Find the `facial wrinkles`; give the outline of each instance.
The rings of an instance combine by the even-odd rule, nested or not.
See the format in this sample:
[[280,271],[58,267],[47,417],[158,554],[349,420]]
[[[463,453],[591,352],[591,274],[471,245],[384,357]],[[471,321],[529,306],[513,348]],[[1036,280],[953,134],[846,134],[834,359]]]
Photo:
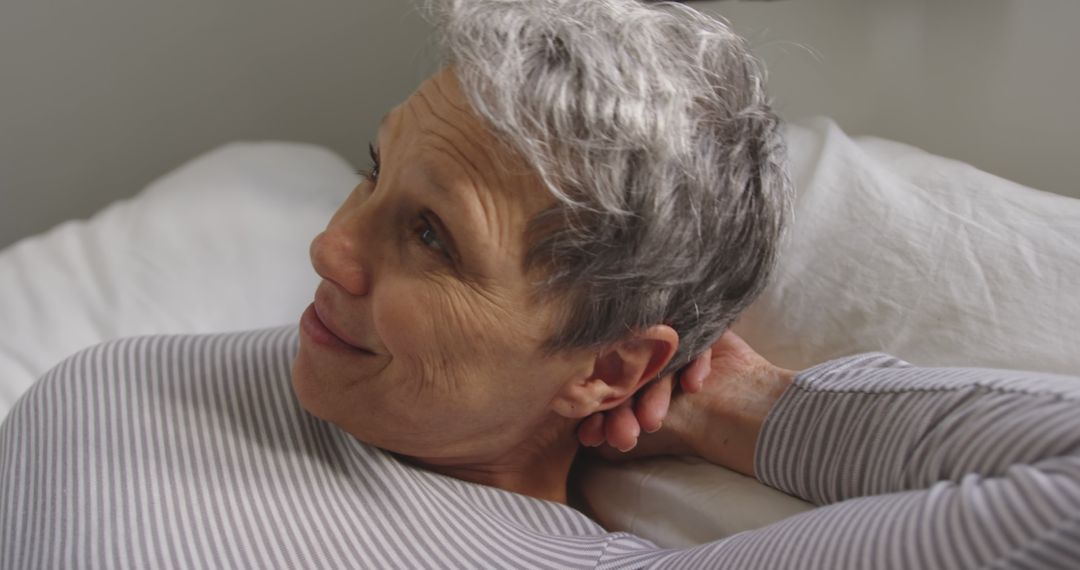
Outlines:
[[[463,419],[474,413],[490,413],[492,398],[503,398],[506,394],[498,386],[486,383],[477,384],[478,380],[490,376],[494,372],[476,364],[490,362],[491,352],[499,348],[496,343],[475,334],[482,333],[482,329],[470,328],[462,331],[459,321],[464,320],[474,324],[479,323],[469,320],[471,315],[454,310],[445,310],[431,317],[431,324],[442,332],[435,345],[436,350],[421,361],[416,362],[415,374],[418,380],[409,390],[412,401],[429,403],[416,408],[426,413],[412,416],[411,422],[430,441],[437,443],[441,437],[439,430],[432,431],[424,430],[421,426],[430,424],[438,426],[445,422],[448,413]],[[462,360],[462,354],[468,354],[479,357]],[[462,307],[456,302],[450,302],[447,307]],[[486,438],[490,434],[476,433],[477,438]],[[454,332],[473,333],[467,337]],[[508,354],[500,354],[501,359],[513,356]],[[467,428],[469,423],[465,422],[460,427]],[[463,437],[459,431],[453,437]]]
[[[511,201],[506,190],[515,184],[508,175],[504,162],[513,162],[512,157],[496,156],[494,151],[502,145],[495,137],[478,123],[479,119],[461,104],[456,104],[441,80],[431,83],[433,93],[429,95],[422,90],[417,92],[417,103],[427,106],[430,115],[437,123],[423,130],[442,139],[452,148],[464,174],[471,180],[471,198],[475,198],[483,213],[489,242],[499,250],[499,255],[513,257],[517,252],[515,248],[520,224],[520,210],[527,205],[521,201]],[[447,120],[446,116],[453,113],[468,117],[468,123],[464,125]],[[449,132],[442,134],[437,131],[444,126]]]
[[[438,107],[424,94],[420,92],[420,98],[429,106],[433,117],[441,120],[460,135],[462,143],[469,146],[481,163],[479,164],[468,158],[468,153],[462,152],[464,160],[472,168],[466,174],[477,179],[488,192],[478,192],[476,196],[484,211],[487,228],[498,230],[500,226],[496,214],[497,210],[492,201],[498,190],[504,186],[499,178],[498,160],[488,150],[495,147],[495,142],[487,131],[477,132],[475,125],[476,119],[464,105],[455,105],[444,86],[441,78],[431,84],[439,103],[455,111],[460,115],[471,119],[469,129],[473,133],[466,133],[462,128],[446,120],[439,114],[446,111]],[[497,232],[496,239],[497,244],[509,243],[504,232]],[[510,224],[502,224],[503,229]],[[474,183],[474,189],[479,187]],[[481,141],[485,144],[477,144]]]
[[[483,228],[472,222],[467,229],[475,233],[475,238],[489,253],[485,261],[493,271],[481,284],[455,278],[448,272],[422,272],[423,280],[429,284],[427,306],[436,308],[422,317],[436,342],[423,357],[400,363],[397,367],[416,379],[408,389],[414,397],[446,399],[471,393],[464,386],[473,374],[496,373],[492,370],[470,370],[468,364],[460,361],[462,351],[484,354],[476,361],[505,366],[512,375],[514,355],[528,356],[530,343],[543,335],[521,304],[527,285],[521,274],[525,221],[537,199],[518,183],[496,162],[494,137],[477,123],[448,120],[456,113],[468,112],[454,104],[439,82],[432,82],[430,90],[421,89],[394,112],[380,134],[380,151],[384,158],[383,180],[389,183],[388,192],[398,192],[394,185],[406,182],[399,170],[420,167],[425,163],[451,163],[454,167],[429,170],[460,203],[482,214]],[[462,224],[446,224],[461,231]]]
[[[555,199],[542,185],[539,177],[531,174],[528,167],[515,155],[505,155],[501,159],[495,154],[496,149],[505,148],[490,132],[485,130],[467,139],[471,141],[484,140],[488,143],[472,146],[487,161],[480,173],[487,191],[474,196],[483,207],[487,227],[496,229],[490,233],[496,236],[495,242],[501,245],[496,255],[515,261],[515,266],[502,268],[521,272],[527,248],[526,231],[531,217],[554,204]],[[443,82],[435,84],[437,91],[445,97],[446,105],[458,109],[445,94]],[[486,295],[487,291],[482,288],[477,288],[478,293]],[[431,107],[430,98],[423,101]],[[531,298],[531,288],[527,293]],[[504,222],[498,223],[500,217]]]
[[[406,102],[406,110],[422,135],[412,150],[422,155],[419,166],[428,165],[429,174],[442,176],[438,184],[457,200],[461,208],[443,208],[444,212],[464,209],[484,212],[485,224],[467,223],[452,224],[445,220],[447,226],[457,229],[456,240],[463,257],[467,257],[464,265],[480,271],[463,271],[463,279],[455,280],[444,274],[432,274],[431,278],[446,277],[446,281],[440,283],[447,292],[463,286],[487,301],[488,307],[505,313],[504,305],[510,304],[504,282],[509,276],[505,266],[499,262],[508,258],[496,237],[500,234],[484,231],[497,222],[490,214],[490,208],[485,208],[481,199],[487,192],[479,190],[490,182],[475,175],[478,170],[475,162],[467,158],[467,153],[454,144],[454,138],[469,138],[463,134],[448,137],[436,131],[441,125],[426,129],[424,122],[414,105],[431,106],[430,100],[419,100],[415,97]],[[458,167],[441,169],[433,167],[441,161],[453,162]],[[466,150],[474,150],[479,147],[462,145]],[[466,218],[475,220],[475,215]],[[471,255],[465,256],[465,249]],[[461,178],[453,178],[460,173]]]
[[[435,309],[426,313],[427,326],[435,334],[449,336],[442,340],[451,344],[461,332],[473,337],[477,334],[470,329],[487,330],[498,326],[500,320],[514,315],[510,309],[514,304],[513,291],[500,281],[507,278],[498,271],[495,279],[485,280],[485,286],[480,286],[472,279],[466,279],[455,272],[437,270],[433,268],[400,269],[414,275],[418,284],[423,283],[422,294],[428,297],[422,304]],[[383,290],[384,281],[380,280],[372,293],[377,297],[401,295],[401,291],[394,288]],[[402,263],[412,263],[407,254]],[[423,256],[426,252],[414,251],[414,255]],[[374,307],[378,310],[382,303],[375,303]]]

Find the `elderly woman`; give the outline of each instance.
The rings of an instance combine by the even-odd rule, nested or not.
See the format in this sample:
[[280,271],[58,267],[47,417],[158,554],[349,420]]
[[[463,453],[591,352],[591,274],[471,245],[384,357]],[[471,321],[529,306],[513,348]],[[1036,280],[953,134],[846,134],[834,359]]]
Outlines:
[[[677,368],[707,348],[762,287],[773,258],[788,193],[775,119],[766,105],[753,62],[729,31],[713,23],[618,3],[480,3],[462,6],[445,29],[451,62],[385,118],[372,147],[372,169],[311,245],[312,263],[323,280],[301,322],[300,349],[293,367],[293,383],[302,406],[366,442],[393,451],[437,471],[547,499],[564,501],[566,476],[577,449],[575,427],[584,416],[618,406],[653,378]],[[637,33],[653,42],[628,42]]]
[[[921,369],[880,353],[847,357],[797,373],[772,366],[725,329],[763,287],[775,257],[789,195],[776,119],[766,104],[759,67],[727,27],[686,9],[648,7],[626,0],[465,0],[440,4],[437,15],[448,64],[387,115],[372,145],[372,168],[310,246],[312,263],[322,280],[298,327],[219,335],[150,337],[109,342],[73,356],[48,374],[14,409],[0,432],[0,568],[77,567],[582,567],[699,566],[861,568],[1068,567],[1080,561],[1080,417],[1075,380],[1046,375],[974,369]],[[608,532],[566,504],[568,474],[582,443],[631,449],[633,454],[693,453],[826,507],[686,551],[663,550],[635,536]],[[682,370],[682,390],[672,390],[674,372]]]

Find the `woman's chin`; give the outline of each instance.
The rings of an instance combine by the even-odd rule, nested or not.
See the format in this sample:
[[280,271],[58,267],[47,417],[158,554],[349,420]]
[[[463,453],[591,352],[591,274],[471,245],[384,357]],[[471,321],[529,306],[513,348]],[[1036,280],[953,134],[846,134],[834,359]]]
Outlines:
[[329,412],[326,405],[326,401],[333,400],[332,396],[312,369],[311,363],[303,347],[303,341],[301,347],[293,361],[291,369],[291,382],[294,393],[301,407],[318,418],[330,421]]
[[321,420],[334,424],[363,442],[383,448],[361,423],[373,419],[373,410],[367,409],[371,400],[364,396],[364,391],[355,389],[356,385],[365,383],[366,379],[356,377],[355,373],[347,376],[333,370],[325,370],[321,359],[311,357],[301,347],[292,363],[291,374],[291,381],[294,393],[300,406],[307,412]]

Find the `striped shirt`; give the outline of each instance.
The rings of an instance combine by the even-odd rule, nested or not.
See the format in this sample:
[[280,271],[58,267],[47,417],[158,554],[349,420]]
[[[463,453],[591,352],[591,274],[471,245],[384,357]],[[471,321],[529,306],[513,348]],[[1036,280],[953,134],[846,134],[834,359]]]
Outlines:
[[636,568],[641,567],[786,568],[1080,568],[1080,378],[985,369],[919,368],[879,352],[830,361],[802,372],[769,413],[758,443],[754,467],[763,483],[822,506],[764,527],[688,549],[664,549],[631,534],[607,531],[574,508],[448,477],[413,467],[304,412],[293,395],[288,374],[299,344],[295,326],[213,335],[160,335],[113,340],[77,353],[50,371],[22,397],[0,428],[0,568],[497,568]]

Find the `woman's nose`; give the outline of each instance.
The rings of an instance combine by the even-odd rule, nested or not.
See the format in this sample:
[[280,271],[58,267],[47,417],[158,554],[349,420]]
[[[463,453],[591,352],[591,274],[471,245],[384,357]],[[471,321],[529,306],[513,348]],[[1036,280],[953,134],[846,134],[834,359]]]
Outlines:
[[362,254],[360,250],[358,237],[345,231],[339,226],[332,225],[315,237],[310,246],[309,254],[316,273],[326,280],[333,282],[352,295],[362,296],[367,294],[369,287],[369,274],[365,271]]

